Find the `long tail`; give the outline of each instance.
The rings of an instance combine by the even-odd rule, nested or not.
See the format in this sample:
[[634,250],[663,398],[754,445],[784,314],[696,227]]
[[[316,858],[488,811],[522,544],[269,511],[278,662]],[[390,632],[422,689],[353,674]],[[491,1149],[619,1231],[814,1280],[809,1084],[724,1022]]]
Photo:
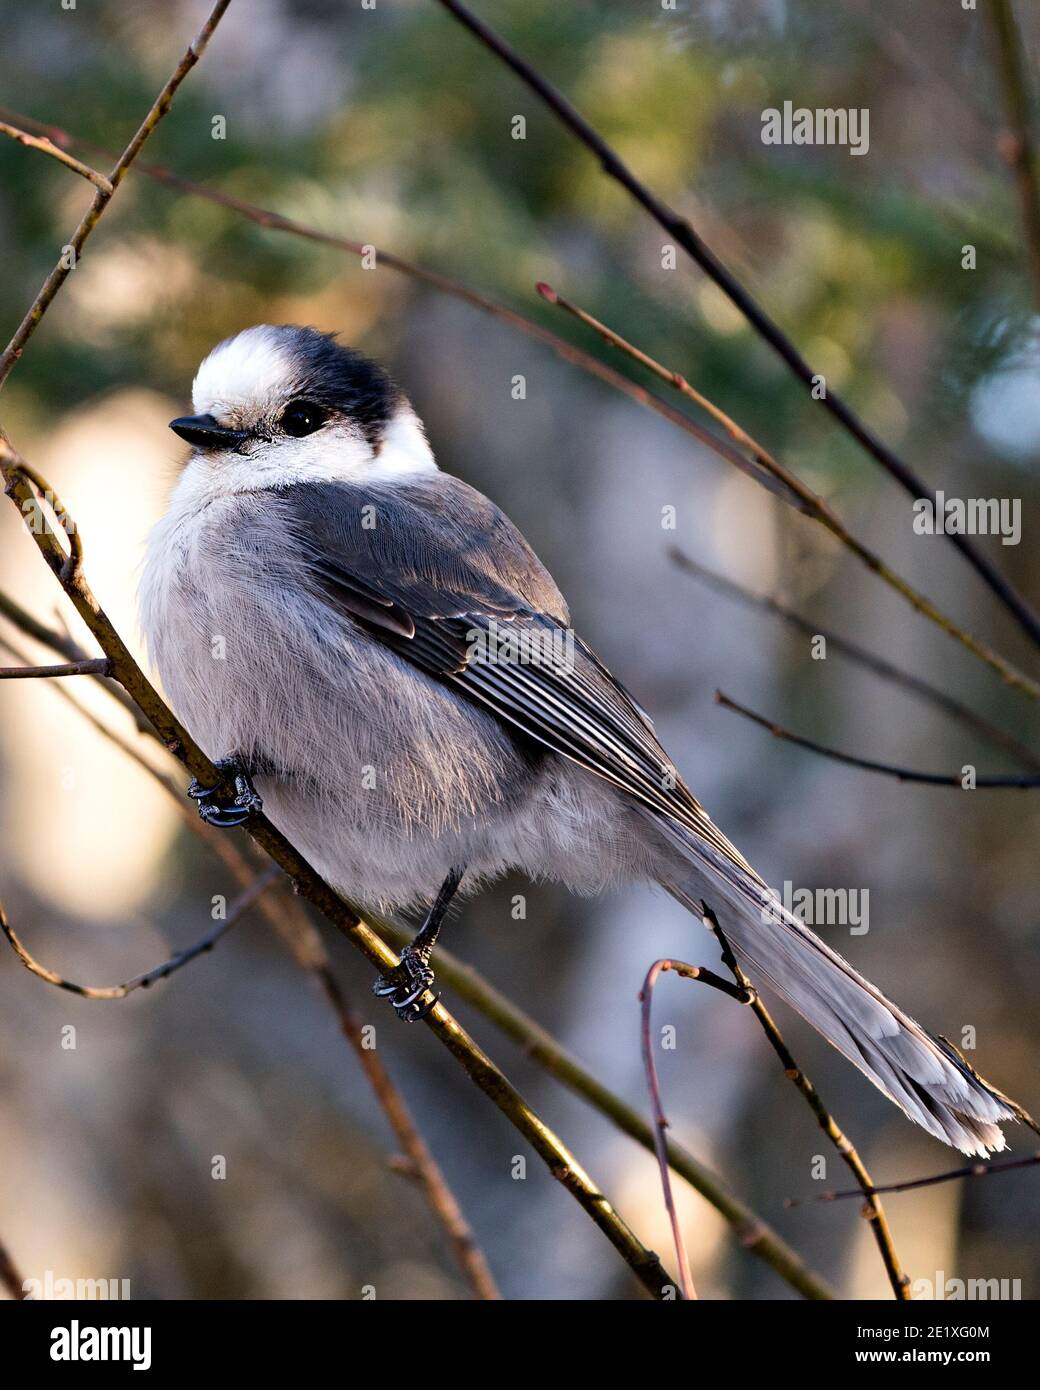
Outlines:
[[934,1037],[888,999],[785,908],[757,877],[710,847],[683,834],[683,851],[690,872],[664,886],[692,912],[701,916],[703,902],[714,910],[724,933],[754,982],[768,984],[912,1119],[931,1134],[970,1155],[982,1156],[1006,1147],[1000,1123],[1026,1117],[1019,1107],[977,1075],[950,1044]]

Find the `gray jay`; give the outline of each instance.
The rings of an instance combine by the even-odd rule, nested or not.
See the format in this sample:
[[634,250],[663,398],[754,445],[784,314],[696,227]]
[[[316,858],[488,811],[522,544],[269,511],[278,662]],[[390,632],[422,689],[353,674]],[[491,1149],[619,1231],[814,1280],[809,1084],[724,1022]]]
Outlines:
[[660,884],[699,918],[709,906],[751,980],[771,987],[917,1124],[970,1155],[1004,1148],[1000,1125],[1023,1112],[974,1072],[948,1042],[932,1037],[785,908],[679,778],[643,709],[572,630],[564,597],[520,533],[488,498],[439,469],[409,401],[379,366],[311,328],[257,326],[219,344],[200,366],[193,387],[193,414],[170,425],[194,449],[148,545],[141,592],[142,627],[174,710],[235,785],[234,797],[192,784],[201,814],[215,825],[238,825],[260,806],[333,886],[374,909],[430,908],[424,926],[396,972],[375,985],[407,1019],[431,1009],[429,955],[444,911],[461,883],[468,891],[512,868],[590,894],[635,878]]

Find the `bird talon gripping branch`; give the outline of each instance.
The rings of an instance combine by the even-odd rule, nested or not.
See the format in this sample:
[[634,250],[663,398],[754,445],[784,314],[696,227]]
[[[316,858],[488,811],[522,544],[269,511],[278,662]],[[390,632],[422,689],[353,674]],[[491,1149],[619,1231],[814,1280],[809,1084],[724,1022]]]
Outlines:
[[421,954],[411,948],[407,948],[402,954],[398,965],[387,976],[378,976],[371,989],[377,997],[388,998],[402,1022],[419,1022],[432,1010],[438,999],[434,996],[424,1004],[420,1001],[433,982],[435,973],[426,963]]
[[244,824],[252,815],[262,813],[263,803],[249,776],[234,758],[218,760],[214,765],[218,770],[234,778],[235,797],[229,801],[223,780],[211,787],[204,787],[196,777],[190,783],[187,794],[196,801],[200,818],[207,823],[218,828],[235,828]]

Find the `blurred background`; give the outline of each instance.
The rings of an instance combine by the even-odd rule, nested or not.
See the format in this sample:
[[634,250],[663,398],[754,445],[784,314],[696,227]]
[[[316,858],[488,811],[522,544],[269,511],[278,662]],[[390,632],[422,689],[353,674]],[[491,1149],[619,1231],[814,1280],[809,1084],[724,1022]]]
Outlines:
[[[80,524],[93,590],[138,651],[134,596],[144,543],[183,457],[165,423],[187,407],[194,366],[217,341],[257,321],[313,323],[386,360],[415,403],[442,464],[490,494],[527,534],[568,596],[578,629],[654,715],[665,746],[714,817],[771,883],[869,893],[869,932],[825,926],[827,938],[933,1031],[976,1042],[972,1064],[1032,1110],[1038,1107],[1037,794],[906,786],[781,744],[712,702],[716,687],[807,735],[867,757],[932,770],[1014,771],[1007,754],[917,699],[708,588],[669,560],[671,545],[928,679],[1040,750],[1036,708],[917,615],[818,529],[668,424],[507,326],[390,269],[268,229],[132,171],[4,392],[3,423],[13,442],[55,486]],[[566,92],[651,186],[685,214],[856,410],[933,484],[951,496],[1022,499],[1022,544],[977,541],[1025,593],[1040,601],[1037,519],[1040,413],[1037,332],[1013,178],[1000,152],[1005,113],[989,16],[940,0],[813,5],[804,0],[499,1],[479,9]],[[144,156],[225,193],[440,270],[510,305],[649,385],[650,380],[533,292],[543,278],[681,372],[833,503],[857,533],[955,618],[1036,674],[1037,657],[946,540],[913,533],[911,501],[827,419],[682,253],[669,270],[661,233],[514,79],[431,1],[236,0]],[[419,1191],[387,1166],[396,1145],[326,1004],[255,913],[199,962],[120,1003],[87,1002],[47,986],[0,952],[0,1234],[30,1277],[129,1278],[135,1298],[347,1298],[454,1299],[468,1294]],[[33,954],[68,978],[98,985],[128,979],[211,929],[211,899],[236,888],[156,785],[51,688],[25,681],[0,685],[0,893]],[[847,1297],[891,1296],[858,1203],[785,1209],[783,1201],[849,1182],[749,1014],[720,995],[668,977],[658,991],[654,1023],[677,1031],[658,1063],[674,1133]],[[636,996],[649,963],[662,954],[714,965],[715,943],[671,902],[640,888],[592,902],[548,886],[509,881],[462,909],[446,942],[558,1036],[609,1086],[645,1111]],[[515,1180],[520,1139],[424,1030],[401,1027],[369,996],[370,967],[326,933],[340,980],[368,1022],[510,1299],[622,1299],[642,1294],[602,1237],[533,1156]],[[80,0],[74,9],[3,2],[0,80],[6,105],[114,150],[122,148],[206,13],[205,4]],[[1005,1278],[1038,1296],[1040,1177],[1032,1170],[888,1199],[895,1241],[912,1280]],[[574,1150],[648,1246],[672,1256],[654,1161],[448,992],[445,1000]],[[13,330],[90,200],[89,186],[40,154],[0,142],[0,338]],[[919,1131],[781,1005],[787,1040],[880,1182],[944,1170],[958,1157]],[[703,1297],[786,1298],[791,1288],[738,1244],[714,1209],[675,1180],[695,1277]],[[761,112],[784,103],[870,109],[870,151],[763,145]],[[0,587],[47,623],[89,642],[9,506],[0,511]],[[133,739],[130,721],[88,680],[62,689]],[[48,656],[0,619],[0,636],[35,661]],[[1034,56],[1039,14],[1018,6]]]

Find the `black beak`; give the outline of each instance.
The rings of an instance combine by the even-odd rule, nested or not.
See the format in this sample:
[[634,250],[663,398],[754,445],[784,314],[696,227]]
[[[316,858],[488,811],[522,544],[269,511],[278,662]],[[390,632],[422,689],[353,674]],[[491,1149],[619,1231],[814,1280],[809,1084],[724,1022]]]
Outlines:
[[190,444],[203,449],[228,449],[235,448],[251,437],[249,431],[231,429],[219,425],[212,415],[205,414],[196,416],[180,417],[171,421],[169,427],[180,437]]

